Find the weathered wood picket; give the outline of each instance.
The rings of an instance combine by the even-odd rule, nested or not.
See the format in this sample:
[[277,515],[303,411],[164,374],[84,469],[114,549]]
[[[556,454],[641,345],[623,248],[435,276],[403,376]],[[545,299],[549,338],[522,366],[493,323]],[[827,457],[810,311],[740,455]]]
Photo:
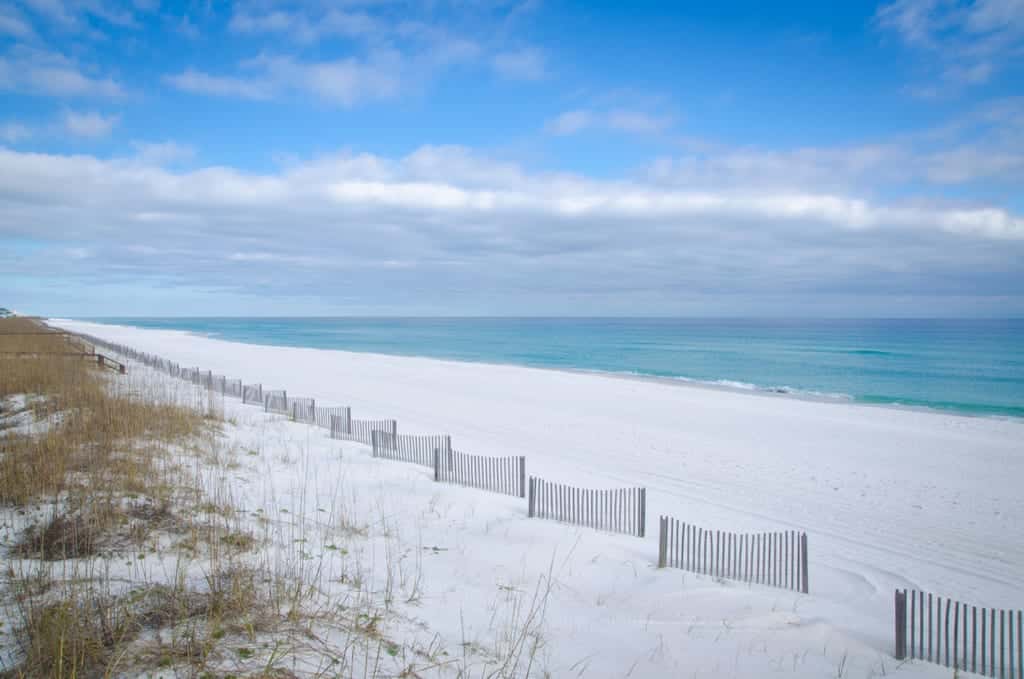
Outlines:
[[253,385],[244,385],[242,388],[242,400],[244,404],[253,404],[262,406],[264,403],[262,384],[255,384]]
[[288,415],[288,400],[286,390],[272,390],[264,392],[264,403],[265,411]]
[[895,658],[900,659],[917,659],[1001,679],[1024,679],[1024,612],[975,606],[920,591],[903,589],[895,591]]
[[372,453],[374,457],[379,457],[411,463],[433,468],[434,464],[434,451],[439,450],[447,452],[451,452],[451,437],[444,435],[425,436],[399,435],[390,430],[374,430],[371,435]]
[[646,488],[632,488],[603,490],[585,489],[552,482],[530,476],[528,490],[528,516],[566,522],[599,529],[645,537],[646,492]]
[[524,456],[494,457],[471,455],[452,450],[449,441],[447,449],[438,448],[433,451],[434,480],[440,482],[447,482],[519,497],[526,497],[526,465]]
[[659,568],[673,567],[718,577],[808,592],[808,559],[806,534],[793,531],[751,534],[739,534],[717,530],[709,530],[662,515],[659,522]]
[[331,423],[333,416],[341,417],[346,420],[351,419],[351,408],[346,406],[327,407],[317,406],[315,410],[315,424],[320,427],[331,429]]
[[315,424],[315,415],[316,413],[315,400],[311,398],[294,398],[288,399],[289,415],[294,421]]
[[236,398],[240,398],[242,394],[242,383],[240,379],[226,380],[226,382],[224,394]]
[[373,431],[381,431],[397,435],[397,422],[393,420],[364,420],[352,419],[350,409],[343,417],[333,416],[331,420],[331,438],[356,441],[368,445],[373,445]]

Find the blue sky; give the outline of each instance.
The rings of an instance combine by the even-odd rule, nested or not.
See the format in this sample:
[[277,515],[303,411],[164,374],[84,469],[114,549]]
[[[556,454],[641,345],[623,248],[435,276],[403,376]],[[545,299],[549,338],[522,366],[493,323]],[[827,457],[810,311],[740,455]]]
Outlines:
[[863,316],[1024,315],[1024,6],[1021,0],[901,0],[879,3],[617,3],[264,0],[221,2],[13,0],[0,7],[0,305],[43,315],[505,314]]

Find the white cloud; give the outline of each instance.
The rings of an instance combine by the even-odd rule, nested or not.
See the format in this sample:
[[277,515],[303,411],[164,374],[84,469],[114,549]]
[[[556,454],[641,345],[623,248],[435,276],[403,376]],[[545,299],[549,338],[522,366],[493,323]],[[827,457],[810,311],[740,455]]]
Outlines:
[[452,306],[466,293],[494,302],[496,294],[551,299],[674,299],[677,294],[832,294],[856,297],[868,288],[880,294],[1020,295],[1024,285],[1018,264],[1024,253],[1024,217],[1002,206],[984,202],[882,200],[855,192],[788,185],[679,185],[653,179],[595,179],[568,173],[530,172],[516,164],[488,159],[463,148],[425,147],[401,158],[345,153],[292,163],[275,172],[253,173],[217,166],[175,172],[137,156],[118,159],[0,151],[0,237],[25,235],[93,253],[87,260],[63,260],[60,270],[42,256],[20,263],[35,275],[82,276],[87,281],[120,276],[134,286],[146,280],[265,296],[308,295],[309,290],[370,298],[376,303],[407,299],[410,290]]
[[23,91],[52,96],[89,96],[113,98],[124,96],[124,91],[119,83],[108,77],[94,77],[83,72],[77,63],[58,53],[21,47],[6,56],[0,57],[0,89]]
[[96,112],[85,112],[65,111],[63,118],[63,124],[65,131],[72,135],[80,137],[95,138],[108,136],[112,130],[120,121],[120,115],[113,115],[105,116]]
[[193,159],[196,154],[194,147],[170,141],[152,143],[136,141],[131,144],[136,150],[135,159],[141,163],[161,166],[174,163]]
[[641,112],[625,110],[620,109],[609,112],[607,118],[608,126],[613,129],[627,132],[640,133],[655,133],[664,131],[672,125],[672,119],[667,116],[654,116]]
[[30,8],[39,15],[64,26],[70,26],[77,23],[73,10],[62,0],[24,0],[26,6]]
[[12,6],[7,7],[0,7],[0,35],[6,35],[21,39],[26,39],[34,36],[34,31],[28,21]]
[[213,75],[191,69],[187,69],[180,74],[168,76],[165,79],[169,84],[183,91],[199,94],[260,100],[271,98],[274,88],[273,84],[262,78]]
[[371,37],[376,35],[383,29],[376,19],[363,12],[347,12],[332,8],[318,17],[309,17],[304,13],[296,11],[274,10],[264,13],[254,13],[236,8],[229,24],[229,29],[237,33],[254,35],[272,33],[280,34],[289,39],[302,43],[315,42],[329,36],[356,37]]
[[535,81],[543,79],[547,74],[545,52],[535,47],[528,47],[515,50],[501,52],[493,56],[492,63],[497,72],[507,78],[520,80]]
[[716,144],[701,140],[680,140],[685,152],[663,158],[652,164],[647,176],[652,181],[669,185],[711,187],[756,187],[763,189],[797,186],[819,190],[850,192],[879,192],[893,189],[919,191],[922,185],[941,185],[941,192],[946,193],[946,185],[982,185],[987,196],[1003,192],[1010,196],[1024,191],[1024,98],[1007,98],[986,103],[940,126],[907,135],[849,146],[774,149]]
[[672,127],[673,121],[670,116],[656,116],[644,112],[625,109],[615,109],[605,112],[582,109],[565,112],[546,123],[545,128],[548,133],[562,136],[574,134],[585,130],[594,128],[641,134],[649,134],[662,132]]
[[21,123],[15,122],[7,122],[5,123],[0,123],[0,139],[6,143],[11,144],[16,144],[32,137],[34,133],[31,128]]
[[51,22],[63,30],[72,31],[91,31],[87,17],[91,17],[105,23],[117,26],[135,28],[139,27],[134,15],[135,8],[148,12],[145,2],[134,2],[132,7],[126,7],[124,2],[112,2],[108,0],[21,0],[25,5],[41,18]]
[[967,85],[983,84],[989,80],[994,70],[993,65],[987,61],[983,61],[967,65],[952,65],[946,68],[944,75],[947,79],[956,83]]
[[[997,71],[1009,65],[1018,63],[1024,51],[1024,4],[1019,0],[975,0],[971,2],[950,2],[935,0],[895,0],[880,7],[875,17],[881,27],[898,35],[908,46],[925,51],[929,59],[941,64],[940,71],[945,80],[954,86],[968,86],[987,83]],[[914,88],[928,94],[934,92],[934,87]]]
[[557,135],[570,135],[581,131],[589,127],[593,124],[593,116],[591,112],[586,110],[575,110],[565,112],[548,122],[544,127],[549,133]]
[[[487,214],[506,220],[525,213],[557,220],[604,219],[648,220],[739,219],[761,224],[803,221],[823,227],[854,231],[881,229],[947,230],[982,238],[1024,239],[1024,219],[1004,209],[988,206],[903,205],[880,203],[863,198],[797,189],[761,191],[741,188],[695,190],[633,181],[594,180],[574,175],[550,174],[531,175],[514,166],[492,163],[460,149],[428,147],[396,161],[370,156],[339,155],[297,165],[276,174],[255,175],[217,166],[178,174],[139,163],[0,151],[0,165],[7,195],[53,190],[51,178],[79,176],[58,199],[76,204],[82,196],[94,196],[92,189],[108,192],[112,207],[151,201],[158,205],[135,206],[153,209],[174,206],[186,212],[203,211],[223,205],[242,210],[280,210],[284,215],[301,203],[337,216],[383,207],[404,209],[421,216]],[[451,177],[438,173],[451,158]]]
[[345,106],[351,106],[361,101],[387,98],[396,95],[400,89],[402,65],[401,55],[391,50],[374,50],[365,61],[353,58],[316,62],[303,62],[287,56],[261,56],[243,63],[242,67],[253,75],[239,76],[219,76],[191,70],[167,78],[167,82],[181,90],[203,94],[259,100],[269,99],[287,92],[300,92],[311,94],[320,99]]
[[300,62],[288,57],[266,57],[253,62],[265,68],[269,78],[279,86],[307,91],[325,100],[349,106],[361,100],[386,98],[398,94],[402,64],[401,56],[393,50],[376,50],[365,61],[352,58],[323,62]]

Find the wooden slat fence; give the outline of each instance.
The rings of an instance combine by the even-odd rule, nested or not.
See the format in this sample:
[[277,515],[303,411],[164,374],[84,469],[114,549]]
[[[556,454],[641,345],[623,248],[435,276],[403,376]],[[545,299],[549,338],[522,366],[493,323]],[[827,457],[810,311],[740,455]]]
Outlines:
[[255,384],[251,385],[244,385],[242,388],[242,400],[244,404],[264,405],[263,389],[261,384]]
[[404,435],[398,435],[390,431],[374,430],[371,435],[371,443],[374,457],[379,457],[411,463],[434,468],[434,451],[439,450],[446,453],[451,451],[451,440],[449,436],[443,435],[424,436]]
[[242,392],[242,381],[239,379],[227,380],[225,391],[226,395],[237,398],[241,398]]
[[397,422],[393,420],[361,420],[351,418],[350,411],[347,418],[337,417],[332,418],[331,438],[356,441],[368,445],[372,445],[372,436],[374,431],[380,431],[389,433],[397,436]]
[[551,519],[609,531],[645,537],[646,488],[634,488],[603,490],[585,489],[552,482],[530,476],[528,488],[528,516]]
[[293,398],[288,400],[289,415],[294,421],[315,424],[315,412],[316,414],[315,400],[311,398]]
[[659,568],[671,567],[728,579],[808,592],[808,550],[806,534],[794,531],[748,534],[740,534],[717,530],[709,530],[662,515],[659,521]]
[[448,449],[437,448],[433,451],[434,481],[452,483],[519,497],[526,497],[526,465],[524,456],[494,457],[471,455],[451,450],[449,440]]
[[903,589],[895,591],[895,657],[902,660],[908,657],[1000,679],[1024,679],[1024,612],[1011,610],[980,607],[919,591]]
[[286,390],[271,390],[264,392],[264,407],[267,412],[273,412],[288,415],[288,400]]
[[[315,413],[315,422],[317,426],[328,429],[332,429],[332,418],[336,417],[340,417],[344,420],[351,420],[351,408],[346,406],[328,407],[317,406]],[[346,429],[348,425],[344,425]]]

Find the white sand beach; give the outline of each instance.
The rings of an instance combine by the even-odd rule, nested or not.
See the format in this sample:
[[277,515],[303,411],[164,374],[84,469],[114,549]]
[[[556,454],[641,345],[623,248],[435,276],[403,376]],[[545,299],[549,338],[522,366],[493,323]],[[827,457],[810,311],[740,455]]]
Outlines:
[[[546,612],[546,661],[554,676],[620,677],[761,676],[777,673],[795,676],[950,676],[951,670],[915,663],[899,664],[891,658],[893,589],[924,589],[980,606],[1024,608],[1024,495],[1024,422],[794,398],[591,374],[324,350],[249,345],[178,333],[55,319],[52,325],[118,342],[177,362],[315,399],[321,405],[351,405],[356,418],[394,417],[405,434],[450,434],[458,450],[481,455],[526,455],[528,474],[585,487],[645,486],[648,493],[648,535],[641,539],[526,518],[525,501],[434,483],[422,469],[372,460],[363,446],[330,440],[324,431],[270,416],[234,401],[224,406],[239,417],[238,437],[253,436],[271,420],[280,439],[302,444],[306,453],[292,470],[276,462],[260,469],[253,503],[262,507],[270,496],[282,505],[344,485],[353,496],[386,505],[411,553],[423,559],[422,598],[408,613],[454,646],[495,626],[495,606],[505,587],[528,589],[550,569],[556,580]],[[657,567],[657,516],[664,514],[709,528],[736,531],[800,530],[809,534],[810,595],[718,580]]]

